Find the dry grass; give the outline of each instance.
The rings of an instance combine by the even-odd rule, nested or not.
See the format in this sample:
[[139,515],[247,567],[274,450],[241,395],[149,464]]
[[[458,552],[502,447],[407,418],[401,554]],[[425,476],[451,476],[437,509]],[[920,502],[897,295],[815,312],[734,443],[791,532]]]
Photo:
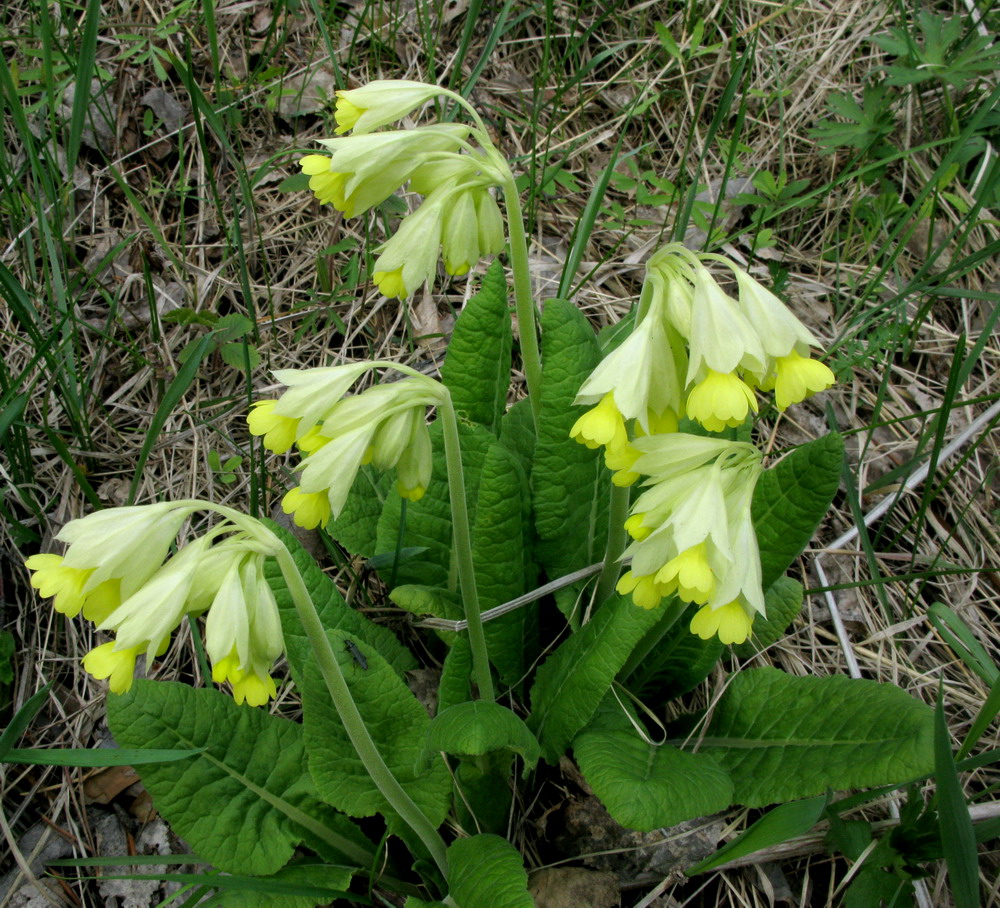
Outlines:
[[[174,70],[161,83],[151,65],[123,55],[172,11],[168,3],[107,5],[96,48],[114,128],[102,148],[84,147],[51,230],[61,246],[62,274],[52,272],[37,214],[14,212],[16,193],[7,185],[0,225],[0,260],[24,285],[57,357],[80,389],[82,414],[69,412],[61,384],[9,307],[0,307],[7,373],[27,395],[20,430],[30,451],[30,475],[13,459],[0,463],[11,520],[0,526],[6,574],[4,626],[18,642],[10,697],[18,707],[46,680],[55,688],[23,746],[88,747],[100,740],[104,686],[83,674],[78,659],[94,642],[87,626],[62,620],[29,591],[20,561],[29,551],[47,551],[62,524],[91,510],[81,479],[105,506],[124,503],[164,389],[179,371],[181,352],[207,329],[164,319],[177,306],[206,314],[252,317],[261,364],[249,378],[213,352],[166,421],[141,470],[135,501],[196,496],[267,512],[285,479],[275,463],[263,484],[242,417],[249,399],[270,386],[267,369],[377,356],[437,369],[442,345],[428,336],[447,331],[470,286],[460,278],[407,308],[349,280],[383,226],[349,221],[316,206],[307,193],[282,191],[298,152],[331,131],[330,106],[296,94],[312,73],[332,73],[326,39],[336,48],[336,68],[351,85],[376,76],[449,79],[461,41],[463,0],[440,10],[426,3],[330,6],[325,29],[309,8],[233,2],[216,8],[221,81],[213,77],[209,36],[199,7],[190,7],[155,44],[183,60],[189,53],[208,104],[218,111],[224,135],[216,135]],[[555,2],[551,18],[517,4],[472,93],[503,150],[538,181],[546,167],[557,166],[569,178],[552,197],[531,194],[533,259],[540,296],[553,295],[574,225],[619,136],[642,171],[716,186],[731,167],[728,148],[707,136],[732,63],[729,48],[755,39],[734,181],[764,169],[821,188],[843,172],[848,152],[822,156],[808,131],[826,116],[824,98],[833,90],[857,93],[883,58],[870,39],[898,17],[891,5],[848,1],[788,7],[744,1],[690,10],[647,1],[604,8]],[[985,211],[941,256],[937,269],[965,261],[944,283],[969,292],[940,296],[922,277],[931,224],[938,239],[962,223],[976,187],[957,182],[932,213],[890,240],[892,224],[858,225],[856,202],[878,191],[855,177],[771,222],[778,245],[755,256],[753,272],[769,279],[767,263],[781,264],[796,311],[833,348],[842,379],[835,391],[759,428],[766,448],[780,450],[837,428],[846,435],[855,488],[864,490],[935,445],[933,414],[945,406],[944,443],[997,401],[1000,348],[990,336],[961,388],[949,388],[955,356],[989,330],[1000,284],[996,221]],[[1000,661],[997,507],[993,486],[1000,446],[993,419],[928,480],[910,490],[869,531],[870,553],[854,542],[822,556],[848,640],[837,640],[826,600],[814,592],[790,635],[760,658],[797,675],[845,673],[849,648],[865,677],[892,682],[932,704],[943,683],[949,728],[959,743],[989,691],[927,621],[926,606],[941,601],[959,613],[994,659]],[[644,223],[624,230],[599,217],[586,249],[575,302],[599,324],[622,317],[638,290],[644,257],[674,229],[678,205],[642,205],[614,187],[608,197]],[[829,905],[846,865],[819,855],[713,876],[699,887],[673,882],[649,905],[774,905],[787,885],[792,904]],[[40,820],[81,855],[101,853],[76,771],[7,765],[2,775],[6,846],[25,850],[23,832]],[[900,105],[894,142],[907,153],[886,167],[901,199],[913,199],[939,164],[945,113],[929,91]],[[817,554],[906,478],[892,474],[890,483],[862,495],[844,489],[799,570],[809,586],[823,586],[813,570]],[[37,61],[41,33],[36,5],[8,4],[0,28],[8,59],[26,70]],[[683,47],[698,14],[706,19],[705,53],[677,59],[664,52],[653,25],[661,22]],[[189,635],[182,632],[155,676],[198,678]],[[149,89],[161,90],[177,109],[177,127],[146,122]],[[478,60],[499,9],[484,5],[461,75]],[[211,451],[245,458],[236,483],[226,484],[208,466]],[[25,170],[15,122],[6,116],[6,177]],[[985,904],[998,904],[995,845],[981,852]],[[90,883],[70,882],[53,897],[74,904],[103,905]],[[49,294],[59,280],[67,289],[70,339],[59,345],[58,308]],[[927,905],[950,904],[943,864],[926,881]],[[968,794],[987,792],[999,779],[989,766],[963,775]],[[726,246],[737,259],[753,257],[749,231]],[[726,206],[730,227],[746,226],[751,212]],[[25,102],[43,101],[43,91],[24,76]],[[994,727],[981,748],[1000,745]],[[732,138],[732,117],[717,136]],[[55,14],[80,21],[69,6]]]

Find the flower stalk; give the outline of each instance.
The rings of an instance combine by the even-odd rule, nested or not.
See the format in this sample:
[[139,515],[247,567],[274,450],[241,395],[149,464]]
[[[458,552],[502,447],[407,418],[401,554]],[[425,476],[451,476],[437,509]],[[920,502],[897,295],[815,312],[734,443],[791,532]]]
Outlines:
[[448,867],[445,843],[436,829],[399,783],[383,759],[369,733],[350,691],[310,595],[291,555],[282,545],[277,551],[276,558],[333,703],[354,747],[379,791],[396,812],[415,832],[429,852],[442,874],[447,877]]

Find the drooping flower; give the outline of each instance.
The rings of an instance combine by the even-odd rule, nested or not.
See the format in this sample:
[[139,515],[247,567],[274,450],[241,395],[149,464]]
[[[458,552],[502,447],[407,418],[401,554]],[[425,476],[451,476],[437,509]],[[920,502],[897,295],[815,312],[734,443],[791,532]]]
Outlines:
[[[504,238],[499,210],[487,188],[496,183],[493,176],[467,173],[463,179],[450,178],[431,189],[420,206],[402,220],[395,234],[377,249],[379,256],[373,267],[373,280],[383,295],[403,299],[409,297],[423,284],[434,279],[439,256],[443,254],[446,271],[453,275],[463,275],[483,257],[496,254],[503,248]],[[461,160],[472,160],[466,154]]]
[[[281,505],[298,525],[308,528],[322,526],[341,512],[360,466],[370,463],[380,470],[396,469],[396,488],[402,496],[416,501],[424,494],[432,474],[431,444],[426,423],[426,409],[439,403],[447,392],[434,380],[413,376],[375,386],[350,397],[344,396],[362,372],[384,364],[364,363],[307,370],[280,370],[274,375],[290,387],[272,406],[271,411],[289,421],[286,435],[295,434],[297,447],[306,455],[295,469],[302,471],[300,485],[286,494]],[[250,426],[255,435],[266,431],[266,422]]]
[[[758,411],[754,388],[764,391],[783,385],[776,399],[779,410],[833,384],[833,373],[824,365],[807,358],[810,347],[819,347],[819,341],[774,294],[726,258],[713,254],[695,254],[679,244],[668,244],[652,256],[647,265],[647,282],[643,289],[662,299],[666,322],[689,344],[689,358],[683,388],[685,414],[713,432],[742,424],[750,414]],[[737,300],[726,294],[703,263],[720,262],[734,272],[739,291]]]
[[[682,434],[662,434],[636,439],[632,444],[641,453],[632,466],[636,472],[648,476],[643,493],[636,499],[626,528],[634,539],[623,555],[632,559],[631,568],[618,582],[618,592],[631,595],[637,606],[654,609],[664,597],[672,595],[703,606],[694,633],[717,622],[728,643],[746,640],[753,614],[764,612],[759,553],[750,511],[753,491],[761,470],[761,453],[748,444]],[[735,603],[745,613],[746,621],[736,622],[714,613]],[[739,641],[735,640],[744,624],[746,632]]]
[[[249,643],[229,647],[236,653],[232,679],[236,701],[262,705],[276,690],[268,672],[284,647],[275,603],[262,571],[263,558],[276,553],[281,543],[268,531],[248,518],[236,518],[249,529],[241,529],[226,519],[164,560],[182,521],[205,503],[187,501],[104,510],[67,524],[57,537],[69,543],[65,555],[35,555],[25,562],[33,572],[32,583],[61,611],[73,617],[80,612],[100,630],[114,633],[114,640],[96,646],[83,657],[84,668],[97,679],[107,679],[112,692],[123,693],[131,687],[137,658],[144,654],[149,661],[165,653],[171,636],[186,616],[195,617],[218,605],[208,636],[210,655],[218,653],[220,636]],[[244,593],[240,601],[230,588],[220,592],[235,574],[243,581]]]
[[440,86],[406,80],[374,80],[356,89],[338,90],[335,117],[338,126],[336,132],[340,134],[353,130],[356,135],[366,133],[405,117],[421,104],[444,92]]
[[649,433],[651,422],[674,418],[682,411],[681,394],[681,377],[686,359],[679,336],[666,325],[660,298],[653,297],[630,335],[596,367],[580,389],[574,402],[578,405],[601,402],[607,408],[609,399],[623,420],[635,420],[644,433]]
[[205,642],[206,651],[213,664],[213,678],[217,683],[230,682],[237,703],[246,702],[253,706],[265,705],[276,693],[276,686],[270,671],[283,650],[280,619],[274,595],[263,573],[264,557],[260,553],[248,552],[234,559],[222,581],[210,607],[206,621]]
[[312,154],[304,156],[299,162],[302,172],[310,177],[309,186],[321,203],[329,204],[349,217],[355,217],[380,204],[399,189],[428,162],[442,157],[462,161],[468,156],[455,154],[468,136],[469,128],[458,124],[437,124],[413,129],[321,140],[330,155]]

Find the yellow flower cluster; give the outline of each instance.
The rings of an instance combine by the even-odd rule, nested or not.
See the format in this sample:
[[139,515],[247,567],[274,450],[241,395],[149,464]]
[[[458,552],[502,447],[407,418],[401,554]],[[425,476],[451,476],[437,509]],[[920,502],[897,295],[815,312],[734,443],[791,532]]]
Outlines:
[[[727,643],[746,640],[754,614],[764,611],[757,544],[750,516],[750,502],[761,464],[755,448],[717,439],[675,434],[684,416],[712,433],[741,425],[758,410],[757,393],[773,390],[779,412],[834,384],[830,368],[808,356],[810,349],[821,344],[773,293],[721,255],[697,254],[676,243],[661,248],[649,260],[632,333],[598,365],[581,387],[574,403],[591,406],[573,425],[570,435],[591,448],[604,447],[605,462],[618,486],[629,486],[642,475],[650,476],[625,527],[635,540],[625,555],[633,556],[632,570],[624,575],[617,588],[648,609],[670,595],[703,606],[692,623],[692,630],[705,638],[716,634]],[[734,299],[717,282],[705,263],[721,263],[734,273],[738,292]]]
[[635,503],[625,527],[634,540],[623,555],[631,558],[631,569],[618,581],[618,592],[631,595],[638,606],[654,609],[664,597],[675,595],[683,601],[702,605],[692,622],[692,631],[706,639],[717,633],[724,644],[746,641],[754,615],[764,611],[759,552],[751,517],[752,494],[761,471],[761,454],[753,445],[674,432],[637,439],[634,444],[638,454],[632,469],[649,477]]
[[483,129],[446,122],[408,129],[372,132],[380,127],[397,121],[433,97],[452,94],[439,86],[401,80],[374,81],[357,89],[337,92],[336,116],[338,138],[322,140],[330,155],[310,154],[299,161],[317,199],[353,217],[381,203],[408,182],[410,190],[426,197],[416,210],[404,218],[395,235],[378,248],[372,278],[384,296],[406,298],[427,281],[433,282],[440,255],[449,275],[465,275],[481,258],[501,252],[505,241],[502,215],[489,189],[503,183],[511,174]]
[[422,497],[431,479],[432,451],[426,420],[426,408],[437,405],[445,392],[437,383],[422,376],[410,376],[394,382],[374,386],[354,396],[344,396],[363,372],[385,364],[367,362],[302,370],[278,370],[273,374],[289,389],[278,399],[257,401],[247,419],[252,434],[263,437],[265,447],[276,453],[284,453],[294,445],[305,456],[295,468],[301,471],[301,483],[283,496],[282,509],[292,515],[296,524],[309,529],[325,525],[341,511],[361,465],[370,463],[381,470],[396,469],[396,490],[405,498],[415,501]]
[[226,522],[167,556],[181,525],[201,503],[181,502],[108,509],[68,523],[55,538],[68,544],[65,554],[36,554],[25,561],[32,574],[31,583],[43,597],[52,597],[55,609],[71,618],[81,613],[100,630],[114,632],[116,638],[89,651],[83,659],[84,668],[95,678],[108,680],[111,691],[122,694],[131,687],[137,659],[144,654],[149,661],[165,653],[171,637],[184,618],[208,613],[205,640],[215,682],[230,681],[235,700],[259,707],[277,694],[270,671],[283,649],[278,607],[262,571],[265,558],[275,550],[266,536],[253,536]]

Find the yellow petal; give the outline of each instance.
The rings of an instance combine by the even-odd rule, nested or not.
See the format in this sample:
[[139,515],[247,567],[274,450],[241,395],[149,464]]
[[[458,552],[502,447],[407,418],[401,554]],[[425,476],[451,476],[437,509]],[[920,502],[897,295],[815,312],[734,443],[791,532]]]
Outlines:
[[779,411],[784,411],[787,407],[800,402],[815,393],[825,390],[835,383],[835,375],[825,364],[807,357],[803,357],[794,351],[788,356],[776,359],[775,401]]

